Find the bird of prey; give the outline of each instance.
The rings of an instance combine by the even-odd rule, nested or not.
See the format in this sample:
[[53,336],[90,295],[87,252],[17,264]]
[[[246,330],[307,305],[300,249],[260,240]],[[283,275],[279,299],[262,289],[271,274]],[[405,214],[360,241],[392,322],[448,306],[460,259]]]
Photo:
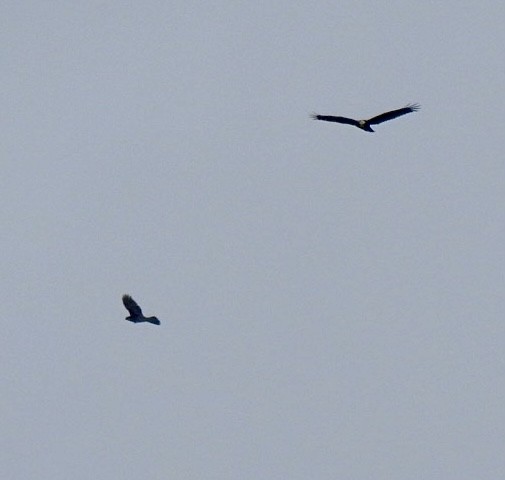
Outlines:
[[400,116],[419,110],[421,106],[418,104],[411,104],[399,109],[383,113],[372,118],[363,120],[356,120],[346,117],[312,114],[311,117],[315,120],[320,120],[352,125],[368,132],[374,132],[370,125],[376,125],[393,119]]
[[130,295],[126,294],[122,296],[122,300],[124,305],[131,316],[125,317],[125,319],[134,323],[148,322],[156,325],[160,325],[160,322],[156,316],[149,317],[145,317],[142,312],[141,308],[139,306]]

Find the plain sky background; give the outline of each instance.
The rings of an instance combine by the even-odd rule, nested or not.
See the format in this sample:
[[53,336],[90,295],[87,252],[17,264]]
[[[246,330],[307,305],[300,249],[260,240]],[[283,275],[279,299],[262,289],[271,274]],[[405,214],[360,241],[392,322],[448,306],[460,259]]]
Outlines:
[[[0,477],[7,480],[167,479],[188,480],[465,480],[505,478],[505,231],[504,84],[505,8],[502,1],[297,1],[147,1],[137,2],[4,1],[0,9],[2,70],[0,252],[2,305]],[[350,126],[311,121],[310,112],[365,118],[418,101],[421,111],[378,126],[373,135]],[[158,315],[162,326],[126,323],[120,295],[130,292],[148,315]]]

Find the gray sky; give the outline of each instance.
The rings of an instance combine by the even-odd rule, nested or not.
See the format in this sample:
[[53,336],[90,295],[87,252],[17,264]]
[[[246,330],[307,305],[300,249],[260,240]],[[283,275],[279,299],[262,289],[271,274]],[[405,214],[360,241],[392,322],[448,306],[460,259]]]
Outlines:
[[[4,479],[299,480],[468,480],[501,478],[505,469],[505,360],[504,285],[505,258],[504,65],[504,2],[320,1],[193,2],[3,1],[1,16],[2,70],[0,252],[3,328],[0,343],[2,377],[0,475]],[[417,101],[423,110],[379,126],[372,135],[350,126],[311,121],[310,112],[364,118]],[[121,294],[130,292],[148,314],[160,317],[162,326],[126,323]]]

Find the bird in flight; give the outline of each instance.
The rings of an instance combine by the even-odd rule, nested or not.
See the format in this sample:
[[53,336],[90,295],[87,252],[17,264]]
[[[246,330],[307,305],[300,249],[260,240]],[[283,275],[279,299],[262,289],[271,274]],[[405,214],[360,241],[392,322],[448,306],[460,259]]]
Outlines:
[[376,125],[409,113],[414,112],[420,109],[420,104],[411,104],[399,109],[383,113],[372,118],[363,120],[356,120],[345,117],[324,115],[312,114],[311,117],[315,120],[320,120],[352,125],[368,132],[374,132],[370,125]]
[[126,294],[122,296],[122,300],[125,307],[131,316],[125,317],[125,319],[134,323],[148,322],[156,325],[160,325],[160,322],[156,316],[148,317],[144,316],[140,307],[134,300],[130,295]]

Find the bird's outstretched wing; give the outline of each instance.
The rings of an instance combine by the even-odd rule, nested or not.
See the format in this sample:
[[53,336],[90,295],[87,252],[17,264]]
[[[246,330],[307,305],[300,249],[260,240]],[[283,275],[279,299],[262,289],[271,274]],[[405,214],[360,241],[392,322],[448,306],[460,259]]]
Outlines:
[[136,303],[130,295],[125,294],[122,298],[123,303],[126,308],[129,312],[131,316],[135,317],[136,316],[140,316],[142,315],[142,311],[138,304]]
[[320,120],[333,122],[357,126],[360,124],[355,120],[350,118],[337,116],[320,115],[316,114],[311,114],[311,118],[315,120]]
[[382,123],[393,119],[406,114],[419,110],[420,106],[419,104],[409,104],[403,108],[383,113],[368,120],[368,124],[374,125]]

